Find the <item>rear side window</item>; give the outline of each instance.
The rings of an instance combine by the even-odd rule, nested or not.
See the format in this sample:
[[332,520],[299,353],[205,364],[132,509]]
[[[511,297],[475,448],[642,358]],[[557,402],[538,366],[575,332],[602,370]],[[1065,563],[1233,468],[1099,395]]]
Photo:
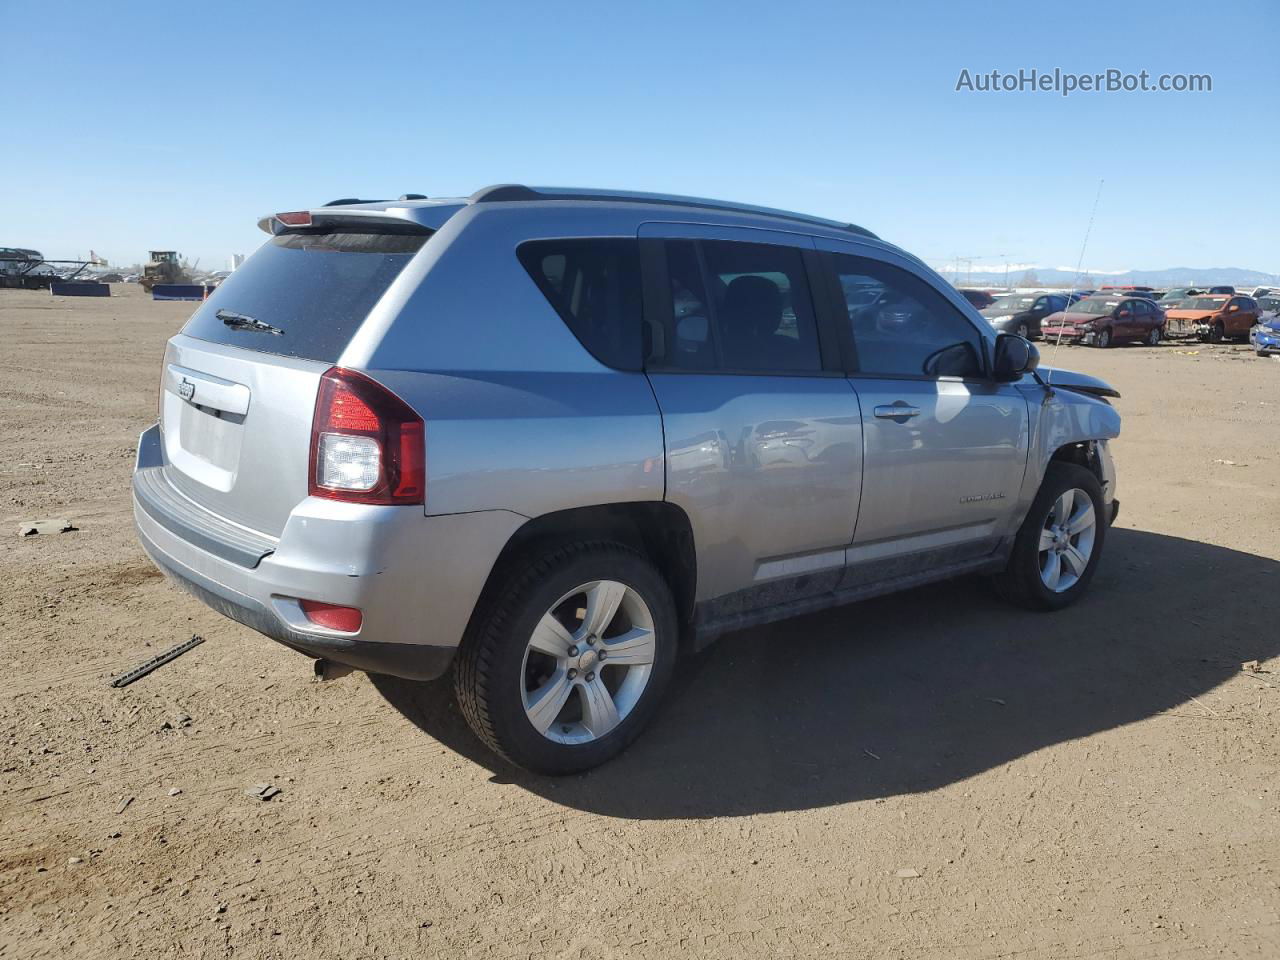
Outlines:
[[633,239],[610,238],[532,240],[521,245],[517,252],[521,262],[543,294],[586,349],[599,361],[614,368],[636,371],[641,369],[642,298],[638,242]]
[[203,340],[275,354],[332,363],[336,361],[379,299],[427,239],[426,235],[367,233],[287,234],[270,239],[216,289],[183,329],[183,333]]

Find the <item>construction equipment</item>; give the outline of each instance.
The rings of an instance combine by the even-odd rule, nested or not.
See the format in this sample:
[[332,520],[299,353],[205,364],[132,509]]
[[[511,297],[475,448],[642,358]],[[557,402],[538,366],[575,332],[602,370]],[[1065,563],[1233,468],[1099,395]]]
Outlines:
[[47,260],[39,251],[22,248],[0,248],[0,288],[37,289],[48,289],[53,282],[76,279],[94,260]]
[[156,284],[191,284],[192,279],[184,262],[180,260],[179,255],[176,251],[149,251],[149,260],[139,281],[142,287],[149,293]]

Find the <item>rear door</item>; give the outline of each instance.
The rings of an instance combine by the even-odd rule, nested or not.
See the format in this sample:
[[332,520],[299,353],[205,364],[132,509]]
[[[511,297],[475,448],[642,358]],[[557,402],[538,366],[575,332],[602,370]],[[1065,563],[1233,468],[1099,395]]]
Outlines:
[[844,308],[848,375],[858,395],[864,420],[863,488],[855,538],[847,556],[851,586],[893,578],[990,555],[1010,529],[1011,511],[1021,486],[1029,446],[1027,401],[1014,385],[993,383],[986,375],[988,343],[956,304],[903,262],[868,253],[844,253],[836,240],[825,257],[835,296]]
[[390,234],[365,232],[296,233],[273,237],[219,286],[166,348],[160,406],[167,481],[189,499],[225,519],[271,537],[279,536],[292,509],[306,497],[311,423],[319,379],[337,361],[361,324],[426,240],[426,233]]
[[862,432],[857,397],[839,369],[838,347],[820,333],[809,278],[815,259],[810,239],[799,235],[705,225],[649,223],[640,228],[645,275],[646,370],[661,411],[665,436],[667,498],[685,509],[691,520],[698,558],[697,593],[699,601],[716,600],[708,615],[729,615],[833,589],[843,573],[845,548],[853,538],[862,470]]

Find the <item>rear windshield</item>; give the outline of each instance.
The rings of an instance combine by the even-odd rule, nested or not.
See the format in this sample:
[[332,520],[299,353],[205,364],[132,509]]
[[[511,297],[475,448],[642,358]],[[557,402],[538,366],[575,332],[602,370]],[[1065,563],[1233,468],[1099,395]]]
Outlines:
[[303,359],[335,362],[378,300],[425,241],[426,235],[367,233],[328,233],[324,234],[289,234],[273,237],[219,285],[184,328],[183,333],[202,340]]

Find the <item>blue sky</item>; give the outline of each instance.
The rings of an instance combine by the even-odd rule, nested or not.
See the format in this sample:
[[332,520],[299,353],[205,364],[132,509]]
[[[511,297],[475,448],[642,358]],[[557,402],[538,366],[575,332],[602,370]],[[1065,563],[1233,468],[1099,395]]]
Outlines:
[[[711,196],[789,208],[858,222],[940,266],[963,256],[984,263],[1075,267],[1100,178],[1105,181],[1084,265],[1095,270],[1235,266],[1280,273],[1280,5],[1273,0],[1227,0],[1215,3],[680,3],[220,3],[180,4],[59,4],[56,21],[29,33],[9,28],[0,44],[0,83],[31,94],[0,131],[0,245],[35,247],[54,257],[97,251],[120,263],[139,261],[149,248],[174,248],[212,268],[260,243],[256,216],[345,196],[460,195],[493,182],[621,187]],[[1035,68],[1090,73],[1107,69],[1213,75],[1213,93],[956,93],[958,74]],[[4,0],[10,25],[28,7]]]

